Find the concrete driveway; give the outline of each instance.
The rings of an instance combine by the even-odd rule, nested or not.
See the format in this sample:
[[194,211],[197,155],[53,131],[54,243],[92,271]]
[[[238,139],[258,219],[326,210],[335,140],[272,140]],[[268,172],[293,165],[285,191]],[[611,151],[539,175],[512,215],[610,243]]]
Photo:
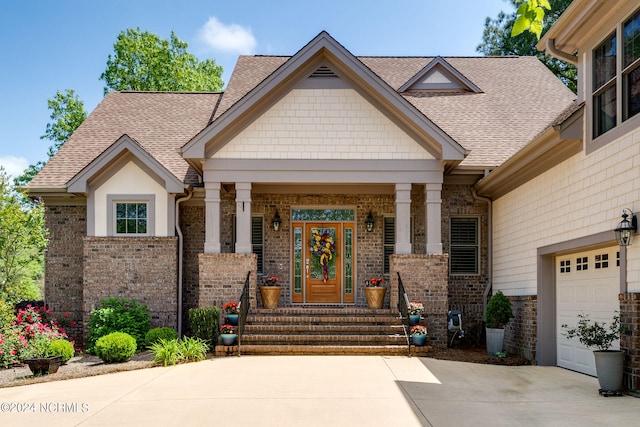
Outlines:
[[482,365],[422,358],[370,356],[242,356],[217,359],[165,368],[156,368],[71,380],[0,389],[0,425],[26,425],[38,422],[48,426],[188,425],[281,426],[571,426],[636,425],[640,422],[640,400],[629,396],[604,398],[598,395],[597,379],[554,367],[509,367]]

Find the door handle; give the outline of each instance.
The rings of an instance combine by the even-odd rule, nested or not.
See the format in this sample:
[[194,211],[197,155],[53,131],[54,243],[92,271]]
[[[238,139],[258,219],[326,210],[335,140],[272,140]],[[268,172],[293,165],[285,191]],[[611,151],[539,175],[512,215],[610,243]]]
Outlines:
[[305,267],[306,271],[306,278],[308,279],[311,277],[309,276],[310,270],[310,260],[308,259],[306,259],[306,263]]

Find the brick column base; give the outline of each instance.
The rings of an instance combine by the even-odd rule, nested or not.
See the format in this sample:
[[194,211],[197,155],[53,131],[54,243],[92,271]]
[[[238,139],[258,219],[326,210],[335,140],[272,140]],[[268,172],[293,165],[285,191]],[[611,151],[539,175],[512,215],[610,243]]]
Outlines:
[[505,347],[508,353],[521,356],[531,361],[536,361],[537,323],[537,295],[529,296],[510,296],[508,297],[512,305],[512,311],[514,316],[506,327],[505,334]]
[[400,273],[404,286],[410,300],[424,303],[425,309],[423,325],[427,326],[431,345],[438,347],[447,347],[448,278],[448,254],[416,254],[404,255],[392,254],[390,258],[391,287],[390,304],[391,309],[397,309],[398,299],[398,272]]
[[257,258],[255,254],[241,254],[223,253],[221,254],[199,254],[199,294],[198,307],[209,307],[216,306],[221,307],[224,303],[232,301],[239,301],[248,271],[251,272],[250,285],[250,303],[253,308],[257,308],[256,285]]

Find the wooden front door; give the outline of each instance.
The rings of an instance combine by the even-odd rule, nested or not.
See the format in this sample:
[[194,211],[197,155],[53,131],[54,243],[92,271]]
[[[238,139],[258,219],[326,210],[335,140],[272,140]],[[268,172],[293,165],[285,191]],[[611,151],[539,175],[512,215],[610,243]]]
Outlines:
[[309,243],[309,248],[305,260],[305,290],[307,303],[341,303],[341,255],[338,249],[341,241],[341,229],[340,224],[330,224],[326,225],[318,223],[306,223],[305,228],[305,234]]
[[292,289],[292,302],[296,303],[319,304],[330,304],[353,303],[353,224],[342,222],[329,223],[309,222],[293,223],[294,232],[293,249],[294,278]]

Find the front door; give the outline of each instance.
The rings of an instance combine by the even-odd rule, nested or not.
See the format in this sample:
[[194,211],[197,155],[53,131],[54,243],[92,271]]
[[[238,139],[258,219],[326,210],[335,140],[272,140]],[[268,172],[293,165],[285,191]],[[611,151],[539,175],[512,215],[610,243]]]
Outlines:
[[353,303],[353,223],[339,222],[324,223],[316,222],[293,223],[294,236],[293,248],[294,279],[292,285],[292,302],[296,303],[319,304],[330,304]]

